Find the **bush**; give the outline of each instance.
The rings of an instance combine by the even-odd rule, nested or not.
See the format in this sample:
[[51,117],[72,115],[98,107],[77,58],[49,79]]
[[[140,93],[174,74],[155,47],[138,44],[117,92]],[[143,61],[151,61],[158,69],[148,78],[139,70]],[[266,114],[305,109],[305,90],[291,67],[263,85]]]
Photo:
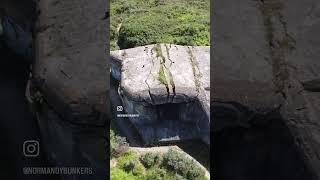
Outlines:
[[126,139],[125,137],[121,137],[116,135],[115,134],[111,129],[110,132],[110,148],[111,156],[113,157],[117,157],[121,156],[121,155],[126,153],[129,149],[129,145],[126,141]]
[[136,176],[141,177],[145,174],[145,170],[144,166],[140,163],[139,163],[135,165],[132,171],[132,174]]
[[166,167],[170,170],[171,170],[178,173],[184,177],[185,178],[193,180],[194,179],[198,179],[204,176],[205,172],[200,167],[195,164],[195,162],[176,150],[172,149],[169,149],[167,153],[164,155],[163,164]]
[[164,169],[160,168],[153,168],[148,171],[147,172],[145,176],[144,180],[165,180],[166,178],[166,171]]
[[110,172],[110,179],[113,180],[135,180],[135,177],[131,174],[129,174],[125,172],[120,169],[116,168],[112,168]]
[[175,174],[173,177],[174,180],[188,180],[182,176],[178,174]]
[[140,158],[140,159],[143,164],[146,168],[150,168],[159,163],[160,158],[160,154],[158,153],[153,153],[149,152],[145,154]]
[[127,172],[132,172],[132,171],[134,168],[136,163],[138,163],[138,161],[136,160],[130,160],[126,162],[125,163],[123,167],[123,171],[124,170]]
[[[117,159],[117,166],[121,169],[127,171],[131,171],[133,168],[135,163],[137,163],[139,161],[137,155],[134,153],[130,151],[126,153],[121,156]],[[133,163],[133,167],[132,165]]]

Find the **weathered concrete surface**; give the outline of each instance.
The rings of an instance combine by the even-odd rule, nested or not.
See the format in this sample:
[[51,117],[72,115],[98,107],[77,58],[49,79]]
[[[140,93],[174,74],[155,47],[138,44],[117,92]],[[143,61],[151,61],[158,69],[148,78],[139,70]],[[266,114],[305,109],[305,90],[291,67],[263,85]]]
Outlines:
[[[214,131],[221,131],[228,128],[235,127],[250,128],[258,116],[280,113],[281,117],[295,142],[295,147],[299,151],[302,160],[301,165],[307,167],[306,171],[291,177],[289,178],[307,177],[315,179],[320,179],[320,161],[319,157],[320,151],[319,141],[320,99],[320,93],[317,89],[319,76],[320,39],[317,33],[320,27],[319,15],[320,11],[319,2],[314,0],[302,1],[295,0],[291,1],[274,0],[256,1],[239,1],[228,0],[226,1],[216,1],[214,7],[215,41],[214,66],[214,113],[221,115],[213,121]],[[279,173],[289,173],[284,165]],[[237,177],[242,177],[238,173]],[[308,174],[310,170],[312,175]],[[263,121],[268,122],[265,118]]]
[[[213,66],[213,75],[214,93],[213,97],[215,106],[214,113],[219,113],[218,110],[223,109],[231,114],[235,114],[233,118],[225,119],[216,119],[213,123],[213,129],[218,130],[226,127],[235,126],[247,126],[247,121],[251,120],[246,118],[246,112],[243,112],[237,107],[230,102],[234,102],[249,107],[254,111],[271,111],[279,107],[283,100],[281,94],[277,93],[276,87],[273,83],[273,73],[271,59],[269,56],[269,49],[268,42],[265,37],[263,18],[259,9],[259,3],[254,1],[238,2],[231,1],[227,2],[218,2],[214,11],[214,16],[218,19],[214,23],[217,31],[214,35],[215,47],[213,57],[214,57]],[[231,2],[235,4],[229,8]],[[233,22],[227,24],[224,22]]]
[[[147,103],[155,105],[175,102],[173,103],[187,102],[197,97],[197,92],[193,70],[189,59],[191,56],[189,53],[189,49],[181,46],[171,45],[149,45],[151,46],[139,47],[125,50],[121,50],[113,53],[123,60],[121,72],[121,88],[124,94],[134,101],[144,101]],[[164,82],[159,82],[159,76],[161,67],[163,70]]]
[[[273,108],[279,106],[281,101],[276,93],[276,88],[273,82],[273,73],[269,55],[269,48],[267,40],[265,38],[265,34],[263,22],[263,18],[260,14],[257,1],[247,1],[243,2],[231,1],[224,3],[218,2],[218,7],[215,9],[214,14],[218,19],[215,25],[217,30],[214,36],[215,43],[214,56],[214,77],[213,81],[214,85],[214,98],[216,101],[220,99],[224,101],[236,101],[242,104],[256,109],[263,108]],[[231,2],[237,4],[230,7],[228,7]],[[231,23],[224,24],[225,22],[235,22]]]
[[88,179],[97,180],[105,178],[108,176],[109,163],[109,159],[107,151],[108,147],[108,135],[106,132],[107,127],[85,126],[70,123],[60,118],[58,114],[51,109],[48,105],[43,105],[40,113],[37,113],[38,122],[40,126],[41,138],[44,142],[44,148],[40,150],[47,155],[48,161],[57,167],[82,167],[91,168],[92,174],[84,174],[61,175],[61,179],[65,180],[80,179]]
[[315,174],[315,179],[320,179],[320,160],[319,156],[320,152],[320,91],[315,87],[319,87],[320,71],[320,38],[318,35],[320,28],[320,2],[318,1],[310,0],[302,2],[295,0],[288,2],[283,2],[284,7],[280,13],[282,13],[285,24],[285,34],[282,34],[282,37],[287,37],[292,39],[293,43],[293,50],[285,54],[287,67],[289,76],[287,81],[287,98],[285,106],[283,110],[284,115],[292,129],[297,140],[297,144],[299,148],[303,153],[308,164]]
[[111,73],[114,79],[120,80],[120,86],[119,90],[126,113],[139,115],[139,117],[132,117],[128,119],[135,125],[145,142],[162,141],[168,141],[197,138],[201,137],[208,145],[210,140],[209,134],[210,120],[210,47],[187,47],[169,44],[158,44],[111,52]]
[[77,1],[73,0],[44,0],[38,2],[39,14],[36,29],[36,58],[33,67],[33,75],[29,90],[31,103],[36,107],[38,121],[42,139],[45,143],[43,149],[49,159],[55,166],[62,167],[85,167],[92,168],[92,174],[86,175],[61,175],[61,179],[105,179],[108,175],[108,134],[107,117],[109,112],[107,99],[108,95],[109,73],[108,75],[107,52],[108,26],[109,20],[104,18],[107,7],[107,2],[103,0],[86,1],[84,0]]
[[46,99],[61,116],[75,123],[98,125],[103,125],[108,110],[106,97],[109,83],[108,76],[108,68],[106,60],[107,26],[107,22],[104,18],[107,2],[102,0],[90,1],[80,1],[70,0],[66,1],[56,0],[39,1],[39,8],[41,12],[38,19],[36,42],[36,61],[34,65],[34,78],[37,82]]

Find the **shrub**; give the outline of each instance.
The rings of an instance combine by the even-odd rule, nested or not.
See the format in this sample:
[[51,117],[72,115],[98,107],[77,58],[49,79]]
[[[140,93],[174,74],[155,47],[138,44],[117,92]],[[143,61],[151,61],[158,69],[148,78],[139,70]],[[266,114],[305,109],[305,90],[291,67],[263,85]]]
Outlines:
[[130,151],[126,153],[121,156],[117,159],[117,165],[119,168],[123,170],[130,171],[133,169],[132,164],[134,164],[138,162],[138,158],[136,154]]
[[146,168],[150,168],[157,164],[158,163],[159,163],[160,158],[160,154],[158,153],[153,153],[149,152],[145,154],[140,158],[141,160],[141,161]]
[[116,135],[115,134],[111,129],[110,132],[110,148],[111,156],[113,157],[117,157],[121,156],[121,155],[126,153],[129,149],[129,145],[126,141],[126,139],[125,137],[121,137]]
[[132,172],[132,171],[134,168],[136,163],[138,163],[138,161],[136,160],[130,160],[126,162],[125,163],[123,167],[123,171],[124,170],[127,172]]
[[39,107],[39,106],[43,105],[44,101],[45,103],[45,98],[43,94],[39,91],[36,91],[31,97],[31,98],[35,105]]
[[156,167],[157,168],[153,168],[148,171],[147,172],[145,176],[144,180],[165,180],[166,178],[165,179],[166,175],[166,171],[164,169]]
[[198,166],[197,166],[195,162],[176,150],[172,149],[169,149],[167,153],[164,155],[163,164],[166,167],[170,170],[171,170],[178,173],[184,177],[185,178],[193,180],[194,179],[198,179],[203,176],[204,176],[205,172]]
[[112,168],[110,172],[110,179],[113,180],[135,180],[135,177],[131,174],[129,174],[125,172],[120,169],[116,168]]
[[143,165],[141,163],[137,163],[134,167],[132,171],[132,174],[136,176],[141,177],[145,174],[145,169]]
[[188,180],[182,176],[178,174],[175,174],[173,177],[174,180]]

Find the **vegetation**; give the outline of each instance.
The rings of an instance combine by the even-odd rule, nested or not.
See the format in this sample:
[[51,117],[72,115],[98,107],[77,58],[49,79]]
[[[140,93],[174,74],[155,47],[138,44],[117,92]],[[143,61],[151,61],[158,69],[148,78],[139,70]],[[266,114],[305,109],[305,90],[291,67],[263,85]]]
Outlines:
[[129,144],[126,142],[126,138],[115,135],[114,131],[111,128],[110,130],[110,149],[111,157],[118,157],[127,152],[129,148]]
[[168,169],[183,176],[184,178],[191,179],[197,179],[200,177],[204,176],[204,172],[205,173],[200,167],[196,165],[194,161],[188,158],[183,154],[173,149],[170,149],[164,156],[163,161],[163,165]]
[[210,12],[210,0],[126,0],[111,0],[111,25],[110,29],[111,49],[123,49],[150,44],[163,43],[169,43],[194,46],[195,45],[210,45]]
[[40,91],[36,91],[31,97],[32,101],[37,105],[42,105],[43,104],[45,100],[44,96]]
[[110,175],[110,179],[113,180],[135,180],[135,177],[131,174],[129,174],[118,168],[111,168]]
[[158,80],[159,80],[161,84],[166,85],[164,86],[168,87],[168,82],[167,82],[164,70],[164,65],[161,64],[160,67],[159,71],[159,75]]
[[154,166],[159,163],[160,158],[160,154],[158,153],[149,153],[151,152],[147,153],[141,157],[141,161],[144,165],[145,167],[150,168]]
[[[192,160],[187,157],[182,153],[174,149],[170,149],[168,152],[163,155],[156,153],[151,152],[141,155],[136,154],[136,153],[129,150],[126,151],[117,156],[111,156],[116,160],[116,164],[111,168],[111,172],[110,176],[111,180],[118,180],[122,179],[135,180],[201,180],[205,180],[205,172]],[[111,143],[113,147],[117,147],[117,142],[115,141],[117,136],[111,130],[110,135]],[[123,145],[123,142],[119,143]]]

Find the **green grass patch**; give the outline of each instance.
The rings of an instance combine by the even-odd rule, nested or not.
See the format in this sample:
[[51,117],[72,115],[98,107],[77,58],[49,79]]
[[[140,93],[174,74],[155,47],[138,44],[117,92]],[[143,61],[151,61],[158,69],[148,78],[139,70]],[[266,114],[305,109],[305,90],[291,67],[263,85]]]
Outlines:
[[210,45],[210,0],[126,0],[111,0],[111,26],[110,30],[111,44],[111,50],[129,48],[151,44],[162,43],[167,43],[193,46],[206,45]]

